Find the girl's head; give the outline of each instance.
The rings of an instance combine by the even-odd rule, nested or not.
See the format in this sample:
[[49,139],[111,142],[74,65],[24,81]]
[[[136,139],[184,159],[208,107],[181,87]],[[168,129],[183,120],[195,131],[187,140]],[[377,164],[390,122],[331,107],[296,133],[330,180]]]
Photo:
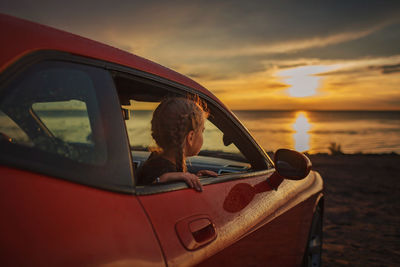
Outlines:
[[205,106],[198,98],[194,100],[181,97],[176,97],[172,98],[167,98],[162,101],[153,113],[153,117],[151,122],[152,130],[152,136],[158,146],[164,151],[173,152],[175,156],[175,161],[178,171],[186,171],[186,166],[184,161],[185,157],[196,155],[198,154],[201,148],[203,141],[202,133],[204,129],[204,122],[208,114],[205,110]]

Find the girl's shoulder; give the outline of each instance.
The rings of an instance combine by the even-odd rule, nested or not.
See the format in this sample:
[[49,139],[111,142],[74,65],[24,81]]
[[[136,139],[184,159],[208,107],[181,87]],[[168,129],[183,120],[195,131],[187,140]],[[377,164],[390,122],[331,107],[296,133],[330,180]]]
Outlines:
[[167,159],[153,152],[146,161],[143,165],[144,166],[159,167],[163,167],[167,166],[173,168],[171,169],[175,169],[172,171],[176,171],[176,166],[174,163]]
[[165,173],[170,172],[176,172],[177,170],[176,165],[167,159],[161,156],[154,153],[152,153],[149,157],[139,168],[138,173],[138,184],[149,184],[153,183],[155,179]]

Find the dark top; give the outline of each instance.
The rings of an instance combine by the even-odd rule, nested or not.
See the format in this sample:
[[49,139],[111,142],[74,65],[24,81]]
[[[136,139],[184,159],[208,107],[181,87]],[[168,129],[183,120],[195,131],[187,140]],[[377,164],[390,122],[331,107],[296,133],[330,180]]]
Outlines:
[[172,172],[177,172],[176,165],[170,161],[160,156],[153,152],[149,157],[139,168],[137,174],[138,179],[137,182],[138,185],[148,185],[153,183],[156,179],[158,177],[165,173]]

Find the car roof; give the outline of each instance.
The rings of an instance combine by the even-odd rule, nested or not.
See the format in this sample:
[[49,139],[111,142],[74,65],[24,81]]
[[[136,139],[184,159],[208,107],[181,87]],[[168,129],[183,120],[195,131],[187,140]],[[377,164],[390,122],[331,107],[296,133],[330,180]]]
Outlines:
[[55,50],[67,52],[78,55],[114,63],[156,75],[191,88],[206,95],[226,108],[212,93],[198,83],[187,77],[172,70],[146,59],[110,46],[73,34],[43,25],[0,13],[0,26],[2,50],[0,54],[0,72],[4,71],[8,66],[29,53],[42,50]]

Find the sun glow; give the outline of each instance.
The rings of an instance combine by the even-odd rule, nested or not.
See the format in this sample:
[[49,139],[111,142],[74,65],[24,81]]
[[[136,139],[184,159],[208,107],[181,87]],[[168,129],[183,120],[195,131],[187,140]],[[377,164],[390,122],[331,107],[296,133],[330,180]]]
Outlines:
[[308,132],[311,128],[311,124],[310,124],[306,113],[302,111],[296,113],[296,119],[292,126],[295,131],[296,131],[293,135],[293,136],[295,143],[295,148],[296,150],[301,152],[308,151],[310,148],[310,136]]
[[320,86],[320,82],[321,78],[320,76],[316,76],[316,74],[324,72],[330,70],[334,68],[334,66],[322,66],[319,65],[315,66],[304,66],[296,68],[284,70],[278,73],[279,76],[283,77],[283,81],[287,84],[291,86],[288,90],[288,94],[293,97],[301,98],[302,97],[308,97],[313,96],[317,94],[317,90]]

